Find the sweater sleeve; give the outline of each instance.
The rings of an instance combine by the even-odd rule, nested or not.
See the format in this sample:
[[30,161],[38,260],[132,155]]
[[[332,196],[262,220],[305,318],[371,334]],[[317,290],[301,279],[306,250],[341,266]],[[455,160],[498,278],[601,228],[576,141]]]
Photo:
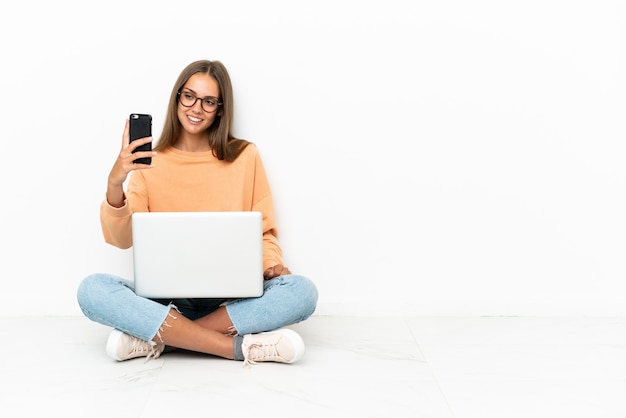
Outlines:
[[274,212],[273,202],[270,187],[264,167],[259,154],[257,154],[255,164],[254,195],[252,211],[261,211],[263,219],[263,266],[264,270],[277,264],[284,264],[282,256],[282,250],[278,241],[278,232]]
[[105,198],[101,204],[100,209],[100,218],[103,235],[106,243],[113,245],[122,249],[126,249],[132,247],[132,230],[131,219],[132,213],[127,200],[122,207],[116,208],[110,205]]
[[126,193],[126,199],[123,206],[119,208],[114,207],[109,204],[105,198],[101,204],[100,211],[100,218],[103,235],[106,242],[122,249],[129,249],[132,245],[132,212],[147,211],[147,199],[145,191],[145,183],[143,177],[138,172],[133,172],[130,177],[128,187]]
[[278,234],[273,214],[273,210],[269,209],[272,205],[271,199],[271,195],[268,195],[256,205],[252,210],[259,211],[263,214],[263,266],[264,270],[278,264],[284,264],[282,256],[282,250],[278,241]]

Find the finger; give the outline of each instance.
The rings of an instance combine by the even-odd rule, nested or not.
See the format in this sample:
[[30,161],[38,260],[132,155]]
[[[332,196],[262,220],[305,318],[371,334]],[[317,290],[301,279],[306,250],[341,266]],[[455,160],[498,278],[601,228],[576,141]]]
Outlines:
[[125,123],[125,127],[123,132],[122,143],[122,149],[123,149],[129,146],[130,141],[129,126],[129,119],[126,119]]
[[128,149],[131,153],[139,147],[150,142],[152,142],[152,138],[151,136],[149,137],[140,138],[138,139],[133,141],[128,145]]
[[157,152],[149,151],[140,151],[138,152],[132,153],[129,158],[130,160],[129,164],[130,163],[133,169],[137,168],[137,166],[146,166],[144,167],[152,166],[152,164],[146,164],[139,162],[135,162],[135,160],[142,158],[150,158],[155,156]]

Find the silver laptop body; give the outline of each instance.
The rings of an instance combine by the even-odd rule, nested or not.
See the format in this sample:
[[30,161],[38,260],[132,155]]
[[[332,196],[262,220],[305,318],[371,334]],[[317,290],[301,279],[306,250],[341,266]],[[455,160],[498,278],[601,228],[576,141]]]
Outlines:
[[132,215],[133,256],[135,289],[136,294],[150,298],[235,298],[260,296],[263,292],[262,219],[261,212],[137,212]]

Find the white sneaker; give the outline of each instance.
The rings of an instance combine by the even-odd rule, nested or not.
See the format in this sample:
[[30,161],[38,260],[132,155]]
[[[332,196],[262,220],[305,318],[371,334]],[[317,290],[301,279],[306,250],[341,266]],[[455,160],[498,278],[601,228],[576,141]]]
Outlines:
[[106,347],[107,354],[112,358],[118,361],[122,361],[139,357],[146,357],[146,360],[153,358],[155,359],[159,357],[165,348],[165,344],[159,344],[142,340],[125,333],[116,329],[114,329],[109,335]]
[[244,365],[253,364],[268,361],[286,363],[293,363],[300,359],[304,353],[305,349],[304,343],[302,339],[295,331],[288,329],[281,329],[277,330],[255,334],[247,334],[243,336],[242,349],[244,356]]

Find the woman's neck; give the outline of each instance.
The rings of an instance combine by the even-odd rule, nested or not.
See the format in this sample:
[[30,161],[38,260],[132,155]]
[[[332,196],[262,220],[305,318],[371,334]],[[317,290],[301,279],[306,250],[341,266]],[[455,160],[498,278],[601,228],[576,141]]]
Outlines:
[[196,136],[182,135],[176,142],[173,146],[177,149],[182,151],[189,152],[202,152],[211,150],[207,136]]

